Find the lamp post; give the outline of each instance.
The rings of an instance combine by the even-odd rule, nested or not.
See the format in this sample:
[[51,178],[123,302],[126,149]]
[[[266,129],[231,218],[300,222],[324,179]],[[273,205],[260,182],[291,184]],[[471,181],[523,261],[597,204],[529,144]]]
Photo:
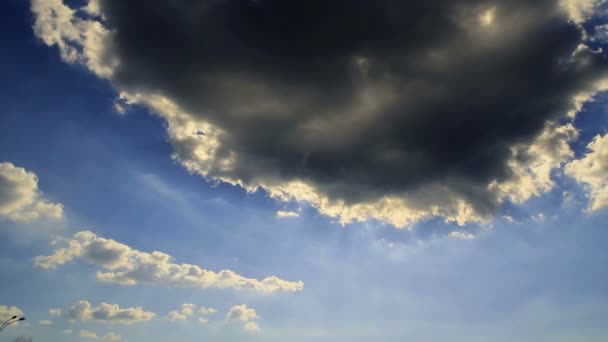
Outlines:
[[1,332],[8,326],[16,322],[21,321],[23,321],[27,318],[23,317],[18,318],[20,317],[16,316],[14,316],[4,322],[0,327],[0,332]]

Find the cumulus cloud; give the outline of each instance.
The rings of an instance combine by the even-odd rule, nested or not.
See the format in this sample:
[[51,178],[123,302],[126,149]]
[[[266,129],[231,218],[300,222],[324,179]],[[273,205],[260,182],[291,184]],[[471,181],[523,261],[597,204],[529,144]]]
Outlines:
[[62,313],[61,309],[53,308],[55,309],[49,309],[49,313],[51,316],[52,317],[57,317],[61,316],[61,311]]
[[226,316],[226,321],[231,322],[239,322],[243,323],[243,329],[246,331],[256,331],[256,332],[261,330],[258,324],[253,320],[256,320],[260,317],[258,317],[255,309],[251,308],[244,304],[240,304],[242,305],[237,305],[230,308]]
[[[195,314],[196,305],[192,304],[183,304],[180,310],[176,310],[169,312],[167,317],[171,322],[182,321],[188,321],[189,317]],[[204,307],[200,307],[196,312],[199,316],[198,319],[199,323],[204,324],[208,323],[208,316],[217,313],[217,309]]]
[[[95,1],[79,12],[59,1],[32,0],[35,33],[46,45],[56,46],[65,62],[82,64],[99,77],[110,80],[120,95],[118,106],[144,105],[167,121],[168,134],[174,149],[173,157],[189,171],[212,181],[223,181],[253,191],[260,188],[280,201],[305,201],[342,224],[375,218],[402,227],[435,216],[455,223],[482,222],[491,218],[505,201],[521,203],[552,188],[551,171],[571,155],[565,144],[575,137],[571,126],[555,124],[577,112],[582,103],[606,88],[598,86],[606,77],[606,59],[603,53],[586,47],[590,37],[585,24],[605,1],[591,0],[446,0],[429,2],[394,0],[380,2],[339,0],[330,2],[318,0],[202,1],[195,5],[157,0],[139,1]],[[553,138],[559,140],[557,150],[545,142]]]
[[200,315],[199,319],[198,319],[201,324],[207,324],[208,322],[208,316],[216,314],[218,311],[219,310],[212,308],[202,307],[198,310],[198,314]]
[[127,308],[121,309],[118,305],[114,304],[101,303],[98,307],[93,307],[87,300],[81,300],[76,303],[65,312],[65,317],[70,320],[79,321],[88,321],[92,320],[101,322],[127,324],[139,323],[142,322],[149,321],[154,318],[156,314],[150,311],[146,311],[140,307]]
[[227,312],[226,319],[229,321],[241,321],[246,322],[257,318],[257,314],[255,309],[247,307],[248,306],[244,304],[240,304],[242,305],[237,305],[230,308],[228,314]]
[[20,167],[18,167],[9,162],[0,162],[0,218],[3,217],[13,221],[24,222],[30,222],[42,218],[61,219],[63,215],[63,205],[59,203],[53,203],[45,199],[38,188],[38,177],[32,172]]
[[52,255],[34,257],[34,264],[40,268],[51,269],[77,259],[83,259],[102,268],[97,273],[97,279],[104,282],[125,285],[134,285],[139,283],[188,288],[224,288],[247,289],[265,292],[287,292],[302,291],[304,284],[300,281],[289,281],[273,276],[266,277],[260,280],[242,276],[231,270],[211,271],[196,265],[175,263],[170,255],[156,251],[149,253],[140,251],[113,240],[100,237],[89,231],[82,231],[75,234],[72,239],[63,240],[64,247],[57,248]]
[[185,321],[187,320],[189,316],[193,315],[195,307],[197,307],[193,304],[182,304],[182,308],[178,311],[176,310],[169,312],[168,316],[169,320],[173,322],[178,321]]
[[559,168],[575,154],[569,145],[578,137],[578,133],[572,124],[568,124],[561,126],[549,123],[538,137],[530,144],[512,146],[512,157],[509,161],[512,175],[510,180],[502,183],[494,182],[489,186],[502,194],[501,198],[509,198],[512,202],[521,204],[533,196],[538,196],[552,189],[555,184],[551,177],[552,171]]
[[[15,306],[8,306],[0,305],[0,319],[1,319],[3,323],[5,320],[10,318],[14,316],[18,316],[22,317],[23,315],[23,311],[17,307]],[[17,326],[21,323],[20,322],[16,322],[10,325],[13,327]],[[28,325],[27,323],[24,325]]]
[[596,211],[608,206],[608,134],[601,136],[597,136],[588,144],[587,148],[588,152],[582,159],[572,161],[566,166],[565,170],[566,174],[584,184],[590,193],[589,211]]
[[9,318],[16,315],[17,316],[23,316],[23,311],[18,308],[19,307],[14,306],[10,306],[0,305],[0,317],[5,317]]
[[115,333],[111,332],[108,333],[102,336],[98,336],[96,332],[94,332],[86,330],[80,330],[79,334],[80,338],[85,339],[97,340],[104,341],[110,341],[112,342],[121,340],[121,336]]

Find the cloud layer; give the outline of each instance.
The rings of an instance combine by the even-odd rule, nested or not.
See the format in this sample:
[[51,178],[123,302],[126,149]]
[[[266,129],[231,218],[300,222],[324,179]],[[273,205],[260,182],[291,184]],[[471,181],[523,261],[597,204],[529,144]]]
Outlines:
[[247,289],[264,292],[287,292],[302,291],[304,284],[300,281],[295,282],[281,279],[275,276],[270,276],[260,280],[242,276],[231,270],[224,270],[217,272],[207,270],[197,265],[173,263],[170,255],[156,251],[149,253],[140,251],[113,240],[100,237],[89,231],[82,231],[75,234],[72,239],[64,241],[65,247],[57,248],[51,256],[39,256],[34,259],[34,264],[40,268],[51,269],[77,259],[83,259],[105,270],[97,272],[97,277],[100,281],[122,285],[151,284],[164,286],[194,288],[222,288]]
[[[261,187],[276,199],[306,201],[343,223],[374,218],[402,227],[435,215],[461,224],[490,218],[505,200],[520,203],[551,188],[550,173],[570,155],[561,145],[574,137],[568,127],[555,124],[605,87],[606,65],[604,53],[587,48],[589,36],[581,24],[590,18],[600,1],[446,0],[429,2],[394,0],[379,2],[341,0],[329,2],[318,0],[201,1],[195,5],[181,1],[97,1],[77,13],[58,0],[33,0],[34,31],[45,44],[58,47],[64,61],[81,64],[100,77],[110,80],[120,94],[119,110],[131,104],[144,105],[165,119],[175,157],[184,167],[209,179],[236,184],[252,191]],[[554,135],[561,136],[560,150],[535,148],[537,142]]]
[[53,203],[45,199],[38,188],[38,178],[34,173],[23,168],[16,166],[9,162],[0,162],[0,218],[3,217],[13,221],[24,222],[30,222],[41,218],[60,219],[63,215],[63,205],[59,203]]

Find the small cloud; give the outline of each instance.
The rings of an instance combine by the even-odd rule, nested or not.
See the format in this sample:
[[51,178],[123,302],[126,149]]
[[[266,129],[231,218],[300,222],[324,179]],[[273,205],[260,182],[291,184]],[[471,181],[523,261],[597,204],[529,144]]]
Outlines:
[[475,239],[476,236],[470,233],[466,232],[464,232],[454,231],[449,234],[450,237],[458,239],[466,240],[470,240]]
[[276,217],[279,218],[292,218],[299,217],[300,215],[300,213],[292,211],[285,211],[281,210],[276,212]]
[[516,223],[516,221],[513,216],[508,215],[504,215],[502,218],[506,221],[510,223]]
[[186,321],[194,312],[194,310],[196,306],[193,304],[182,304],[182,308],[178,311],[176,310],[169,312],[168,317],[168,318],[171,322],[182,321]]
[[199,321],[202,324],[206,324],[208,323],[208,319],[206,316],[215,314],[219,311],[218,310],[213,308],[202,307],[198,310],[199,316],[200,314]]
[[73,333],[73,331],[69,329],[64,329],[66,330],[62,330],[61,333],[64,335],[68,335]]
[[54,323],[50,320],[41,320],[40,319],[39,324],[45,326],[51,325]]
[[112,332],[108,332],[107,334],[102,336],[98,336],[97,333],[91,331],[85,330],[80,330],[79,334],[80,338],[85,339],[97,340],[104,341],[114,342],[119,341],[121,340],[121,336],[117,334]]
[[247,307],[248,306],[244,304],[240,304],[242,305],[237,305],[230,308],[226,318],[229,321],[248,321],[254,319],[258,317],[255,309]]
[[538,214],[531,216],[532,220],[539,222],[545,221],[546,219],[544,213],[540,212]]
[[49,309],[49,314],[53,317],[57,317],[61,316],[61,311],[62,313],[61,309],[55,308],[53,309]]
[[36,174],[23,168],[16,166],[9,162],[2,162],[0,165],[0,216],[12,221],[27,223],[43,218],[53,219],[57,220],[63,218],[63,205],[60,203],[53,203],[44,198],[38,187],[38,178]]
[[592,35],[591,40],[595,42],[604,43],[608,42],[608,24],[602,24],[604,25],[595,26],[594,31],[596,32]]
[[244,326],[242,326],[245,331],[259,331],[261,330],[258,324],[253,321],[259,318],[257,314],[255,309],[247,307],[244,303],[240,305],[237,305],[230,308],[226,316],[226,320],[229,322],[242,322]]
[[244,330],[247,331],[253,332],[257,332],[261,331],[261,329],[257,323],[253,322],[247,322],[243,327]]
[[112,342],[121,340],[121,336],[115,333],[111,332],[109,332],[100,339],[103,341],[110,341]]
[[598,134],[587,146],[587,152],[582,159],[571,161],[565,168],[565,173],[569,176],[573,178],[578,182],[583,184],[589,195],[589,204],[587,210],[593,212],[608,207],[608,134],[602,136]]
[[201,315],[209,315],[217,313],[218,311],[217,309],[211,308],[201,307],[198,312]]
[[80,330],[79,334],[80,338],[89,339],[96,339],[98,338],[97,333],[86,330]]

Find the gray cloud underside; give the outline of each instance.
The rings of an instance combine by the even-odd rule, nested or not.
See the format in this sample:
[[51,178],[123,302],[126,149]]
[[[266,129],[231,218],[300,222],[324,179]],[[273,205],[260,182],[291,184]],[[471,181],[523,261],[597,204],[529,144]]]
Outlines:
[[[197,134],[214,138],[213,158],[205,159],[203,170],[193,165],[200,161],[198,139],[172,139],[176,157],[193,171],[217,179],[270,188],[298,181],[309,185],[327,201],[350,206],[393,198],[407,199],[407,207],[435,213],[434,207],[451,206],[462,200],[478,217],[494,214],[503,199],[498,187],[489,184],[510,182],[516,176],[512,161],[525,162],[526,153],[514,155],[513,146],[530,146],[546,127],[576,109],[572,101],[578,94],[593,94],[606,72],[605,55],[580,46],[587,38],[582,27],[571,20],[582,20],[584,7],[576,8],[567,1],[541,0],[532,2],[520,0],[366,1],[277,0],[137,1],[100,0],[98,18],[109,31],[90,69],[110,80],[121,93],[162,96],[193,120],[205,120],[222,133],[200,130]],[[342,209],[324,209],[339,216],[344,214]]]
[[159,90],[191,112],[203,116],[228,132],[222,143],[226,151],[238,151],[238,162],[225,176],[249,182],[261,178],[304,179],[318,185],[332,197],[355,201],[411,191],[430,183],[441,183],[470,199],[482,210],[493,210],[492,194],[487,193],[486,184],[509,177],[507,163],[513,143],[530,141],[548,121],[568,112],[572,95],[590,88],[605,70],[604,56],[588,54],[572,59],[572,53],[582,41],[581,30],[558,15],[556,1],[496,1],[496,27],[480,27],[476,17],[489,6],[486,1],[288,1],[257,1],[204,1],[195,6],[183,1],[102,1],[102,8],[110,27],[116,30],[115,51],[121,62],[113,81],[128,89]]

